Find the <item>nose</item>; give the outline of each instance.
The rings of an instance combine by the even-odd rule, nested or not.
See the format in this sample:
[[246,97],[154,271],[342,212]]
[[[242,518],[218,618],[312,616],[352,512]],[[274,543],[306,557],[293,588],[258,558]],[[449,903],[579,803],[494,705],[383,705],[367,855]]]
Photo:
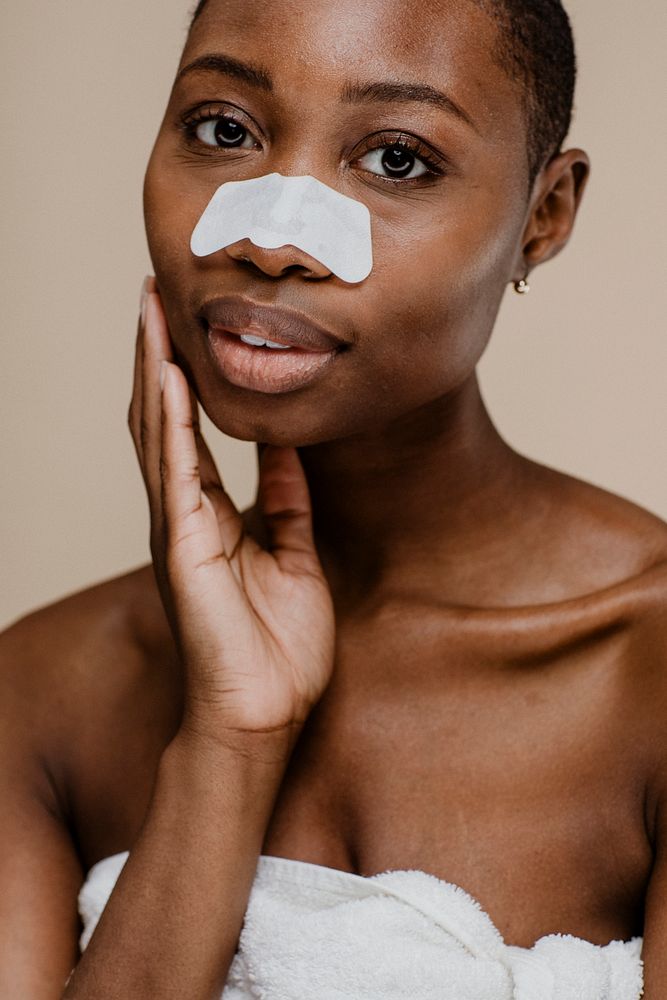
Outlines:
[[304,279],[319,280],[331,276],[331,270],[311,256],[297,247],[288,244],[275,248],[265,248],[257,246],[250,240],[246,238],[230,245],[226,249],[226,253],[234,260],[250,263],[267,275],[273,278],[283,277],[291,270],[298,271]]

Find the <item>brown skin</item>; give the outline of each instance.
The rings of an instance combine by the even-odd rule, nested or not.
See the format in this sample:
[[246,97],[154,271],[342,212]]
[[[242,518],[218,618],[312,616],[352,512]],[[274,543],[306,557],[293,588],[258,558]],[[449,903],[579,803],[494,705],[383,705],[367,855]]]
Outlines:
[[[264,834],[262,851],[367,874],[390,868],[420,868],[462,886],[480,901],[509,943],[528,946],[547,932],[571,933],[598,944],[645,934],[646,1000],[658,1000],[667,977],[667,760],[667,526],[630,503],[520,457],[499,437],[485,410],[474,373],[507,284],[556,254],[569,239],[589,167],[585,154],[575,149],[556,156],[527,191],[524,123],[515,89],[490,56],[495,26],[473,4],[422,0],[408,20],[395,0],[337,3],[335,33],[329,22],[331,5],[212,0],[188,42],[181,65],[216,50],[259,65],[275,78],[271,95],[211,72],[187,77],[175,87],[146,177],[146,216],[150,247],[175,353],[214,424],[236,437],[298,447],[312,502],[316,548],[332,598],[336,624],[333,678],[301,731]],[[48,997],[75,961],[76,891],[89,865],[138,842],[162,752],[183,722],[184,675],[150,566],[34,614],[3,636],[2,700],[8,738],[3,757],[3,800],[15,803],[2,835],[0,857],[12,859],[0,905],[22,930],[24,948],[0,941],[0,965],[27,996]],[[375,267],[366,283],[348,286],[292,250],[260,251],[247,244],[198,260],[188,252],[189,233],[219,183],[274,171],[313,175],[369,206],[373,219]],[[324,378],[297,392],[268,396],[222,382],[207,358],[196,314],[203,301],[224,292],[295,307],[352,342]],[[448,155],[451,173],[427,184],[391,189],[359,167],[368,134],[408,130]],[[240,105],[271,140],[238,155],[187,147],[173,121],[201,101]],[[476,122],[476,130],[431,105],[345,104],[338,97],[345,83],[388,79],[425,83],[447,91]],[[256,506],[242,515],[248,538],[267,544],[267,519]],[[169,603],[154,530],[154,559]],[[277,44],[297,36],[300,46]]]

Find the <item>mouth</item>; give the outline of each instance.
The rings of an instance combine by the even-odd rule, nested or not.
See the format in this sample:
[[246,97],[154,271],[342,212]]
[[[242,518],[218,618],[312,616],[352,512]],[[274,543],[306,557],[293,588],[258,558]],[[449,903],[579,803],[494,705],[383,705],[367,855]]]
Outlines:
[[349,346],[347,342],[297,312],[281,307],[258,304],[236,295],[211,300],[200,309],[199,319],[206,333],[212,358],[223,377],[233,385],[263,393],[284,393],[306,385],[318,379],[334,362],[336,357]]

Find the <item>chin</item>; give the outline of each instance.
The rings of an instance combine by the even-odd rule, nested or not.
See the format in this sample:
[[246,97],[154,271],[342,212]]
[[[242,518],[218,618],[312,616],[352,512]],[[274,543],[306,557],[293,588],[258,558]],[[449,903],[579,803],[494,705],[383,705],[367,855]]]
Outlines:
[[349,394],[323,381],[294,391],[266,393],[240,387],[221,379],[207,365],[190,367],[180,362],[202,408],[215,427],[227,436],[240,440],[291,447],[298,447],[319,444],[346,436],[356,429],[351,423],[354,406],[350,406]]
[[208,407],[200,400],[206,414],[217,429],[227,436],[238,440],[287,447],[303,447],[322,443],[343,436],[333,431],[328,434],[322,425],[313,426],[312,415],[299,419],[280,412],[281,407],[276,407],[273,415],[260,414],[256,403],[249,401],[221,407],[219,398],[214,406]]

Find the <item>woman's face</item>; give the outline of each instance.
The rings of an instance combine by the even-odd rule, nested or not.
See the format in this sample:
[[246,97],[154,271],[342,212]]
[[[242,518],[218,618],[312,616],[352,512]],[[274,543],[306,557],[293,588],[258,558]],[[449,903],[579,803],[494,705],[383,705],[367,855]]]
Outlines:
[[[189,38],[145,179],[145,213],[150,250],[176,353],[208,415],[221,430],[240,439],[302,445],[376,431],[461,386],[472,374],[490,334],[505,286],[515,275],[528,204],[525,125],[518,91],[493,58],[496,24],[467,0],[310,0],[211,0]],[[310,271],[299,256],[284,250],[258,251],[249,244],[197,258],[190,251],[191,232],[219,184],[270,174],[311,175],[370,209],[374,263],[370,277],[358,284],[346,284],[323,268]],[[210,304],[221,297],[251,311],[255,304],[292,309],[339,338],[344,344],[309,383],[279,392],[243,387],[226,379],[216,361],[209,334]],[[192,69],[192,64],[212,55],[227,57]]]

